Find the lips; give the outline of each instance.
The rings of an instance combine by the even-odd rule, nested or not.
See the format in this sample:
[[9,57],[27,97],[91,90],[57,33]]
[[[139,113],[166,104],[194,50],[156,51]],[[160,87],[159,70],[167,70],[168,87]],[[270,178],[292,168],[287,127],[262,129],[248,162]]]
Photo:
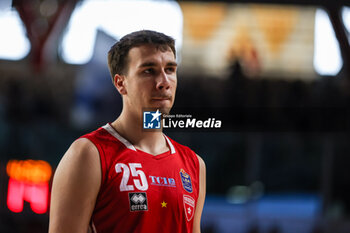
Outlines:
[[167,100],[171,100],[171,96],[161,96],[159,97],[152,97],[152,100],[159,101]]

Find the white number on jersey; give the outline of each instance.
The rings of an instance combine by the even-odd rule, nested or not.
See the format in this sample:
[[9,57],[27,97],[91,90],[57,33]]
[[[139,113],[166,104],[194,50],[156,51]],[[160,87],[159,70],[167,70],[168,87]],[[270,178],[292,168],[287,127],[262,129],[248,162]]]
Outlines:
[[120,185],[120,191],[130,191],[134,190],[134,187],[131,185],[127,185],[129,179],[130,173],[129,167],[126,165],[122,163],[117,163],[115,167],[116,172],[118,173],[122,172],[122,168],[123,170],[123,176]]
[[121,173],[123,170],[123,176],[120,185],[120,191],[131,191],[135,190],[133,185],[128,185],[128,183],[130,176],[130,170],[131,172],[132,177],[139,177],[140,179],[133,178],[135,179],[133,179],[135,187],[140,190],[144,191],[148,190],[148,184],[147,179],[145,173],[141,170],[137,170],[137,168],[142,168],[142,165],[139,163],[129,163],[128,165],[121,163],[117,163],[115,167],[115,169],[117,173]]

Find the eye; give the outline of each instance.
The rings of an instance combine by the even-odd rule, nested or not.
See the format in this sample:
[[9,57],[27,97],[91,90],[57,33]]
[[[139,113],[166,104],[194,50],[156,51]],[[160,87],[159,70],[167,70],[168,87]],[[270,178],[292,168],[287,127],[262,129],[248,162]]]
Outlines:
[[145,69],[143,72],[143,73],[148,74],[154,74],[154,69],[152,68],[148,68],[150,69]]
[[176,70],[176,68],[174,67],[169,67],[165,69],[166,73],[170,74],[175,72]]

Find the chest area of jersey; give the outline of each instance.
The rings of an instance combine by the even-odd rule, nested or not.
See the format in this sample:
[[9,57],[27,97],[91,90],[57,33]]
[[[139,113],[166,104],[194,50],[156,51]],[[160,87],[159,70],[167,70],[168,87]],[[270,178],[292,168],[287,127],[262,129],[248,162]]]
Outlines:
[[160,192],[164,194],[176,192],[182,192],[193,193],[193,174],[185,165],[173,160],[168,163],[163,163],[148,161],[132,161],[126,161],[116,162],[113,166],[109,174],[110,179],[116,187],[119,192],[139,191]]
[[173,159],[167,159],[166,161],[150,160],[144,160],[129,158],[124,160],[120,160],[114,163],[109,173],[109,182],[119,200],[124,200],[125,205],[124,208],[132,212],[155,212],[168,210],[185,212],[187,220],[191,220],[195,209],[195,201],[197,198],[195,175],[193,171],[180,161]]

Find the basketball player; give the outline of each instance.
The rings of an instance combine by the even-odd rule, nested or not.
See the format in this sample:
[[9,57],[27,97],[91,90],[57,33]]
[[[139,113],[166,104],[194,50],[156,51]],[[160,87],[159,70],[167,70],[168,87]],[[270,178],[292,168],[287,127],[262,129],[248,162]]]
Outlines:
[[186,146],[181,145],[164,135],[161,130],[157,131],[147,131],[143,129],[143,109],[154,109],[153,116],[156,120],[160,112],[167,112],[173,105],[177,83],[177,67],[175,55],[174,39],[158,32],[143,30],[126,35],[112,47],[108,54],[108,62],[114,85],[123,98],[123,110],[119,117],[114,121],[80,138],[73,143],[61,160],[54,177],[52,189],[49,233],[84,233],[88,232],[109,233],[175,233],[200,232],[200,222],[205,196],[205,165],[202,159]]

